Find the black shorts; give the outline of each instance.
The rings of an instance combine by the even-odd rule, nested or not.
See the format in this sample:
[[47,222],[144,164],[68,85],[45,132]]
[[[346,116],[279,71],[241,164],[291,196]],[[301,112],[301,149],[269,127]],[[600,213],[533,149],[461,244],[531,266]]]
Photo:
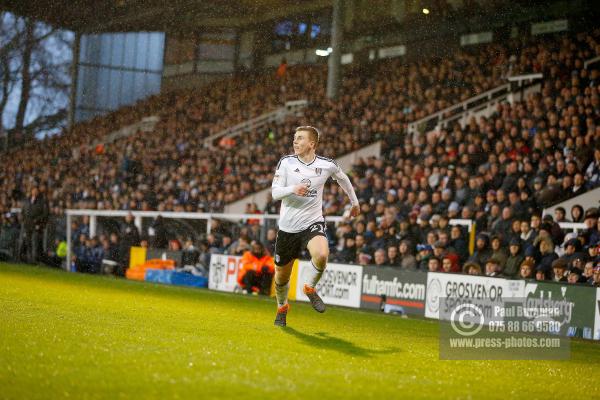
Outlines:
[[279,230],[277,234],[274,258],[276,265],[283,266],[295,259],[299,258],[302,252],[306,247],[309,241],[316,236],[323,236],[327,238],[326,233],[326,227],[324,222],[318,222],[311,225],[303,231],[295,233],[290,233]]

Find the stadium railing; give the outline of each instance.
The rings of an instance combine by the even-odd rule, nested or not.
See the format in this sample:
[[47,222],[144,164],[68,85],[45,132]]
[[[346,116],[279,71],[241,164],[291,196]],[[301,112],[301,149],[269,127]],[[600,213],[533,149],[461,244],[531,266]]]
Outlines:
[[[264,226],[266,221],[276,221],[280,218],[278,214],[245,214],[223,213],[199,213],[177,212],[143,211],[111,210],[100,210],[70,209],[65,211],[66,224],[67,256],[68,261],[71,256],[72,243],[71,241],[73,232],[71,224],[74,217],[78,217],[89,216],[89,231],[90,237],[96,237],[98,229],[98,217],[119,218],[123,218],[129,214],[133,215],[135,224],[141,234],[143,225],[142,222],[144,218],[155,218],[160,216],[164,219],[197,220],[201,220],[206,221],[205,230],[206,234],[210,233],[214,220],[223,220],[241,223],[250,220],[259,220]],[[466,219],[450,219],[449,225],[458,225],[467,228],[469,240],[469,252],[473,251],[475,235],[477,231],[475,221]],[[559,225],[564,231],[577,233],[586,229],[585,223],[560,222]],[[337,224],[348,220],[340,216],[326,216],[325,221]],[[48,236],[48,231],[52,228],[48,225],[44,232],[44,245],[53,241],[55,239]],[[21,212],[21,208],[12,208],[11,213],[18,214]],[[273,223],[272,227],[276,227]]]
[[[145,211],[107,210],[98,210],[70,209],[65,211],[66,218],[67,240],[67,260],[70,260],[71,254],[72,222],[74,217],[78,217],[89,216],[89,231],[90,237],[95,237],[97,233],[98,223],[98,217],[125,217],[130,214],[134,217],[134,223],[139,230],[142,231],[142,222],[143,218],[155,218],[160,216],[164,219],[206,220],[206,234],[211,233],[212,225],[214,220],[224,220],[241,222],[249,220],[271,221],[275,221],[279,219],[279,214],[248,214],[202,213],[176,212]],[[471,237],[473,236],[475,226],[474,221],[462,219],[450,219],[450,225],[459,225],[467,228]],[[326,216],[325,221],[337,224],[348,220],[341,216]]]
[[595,57],[585,61],[584,64],[584,68],[586,69],[591,65],[593,65],[599,62],[600,62],[600,56],[596,56],[598,57]]
[[[71,239],[72,231],[71,224],[74,216],[89,216],[89,229],[90,237],[95,237],[97,232],[98,222],[98,217],[125,217],[130,214],[134,217],[134,223],[140,232],[142,231],[142,220],[145,218],[155,218],[159,216],[164,219],[197,220],[201,220],[206,221],[206,235],[212,231],[213,220],[225,220],[239,222],[250,220],[260,220],[261,222],[269,220],[279,220],[279,214],[240,214],[173,212],[148,211],[104,210],[68,209],[65,213],[66,217],[67,239],[67,260],[69,260],[71,255]],[[332,222],[336,224],[345,220],[345,218],[340,216],[325,216],[326,222]]]
[[288,116],[301,116],[301,114],[304,109],[308,105],[308,101],[304,99],[287,101],[284,106],[277,109],[248,120],[210,136],[205,139],[205,144],[211,144],[216,140],[225,137],[234,138],[246,132],[261,128],[275,121],[281,122]]
[[413,136],[413,140],[416,140],[420,134],[425,134],[433,130],[444,128],[454,121],[458,121],[462,124],[467,123],[469,118],[480,115],[491,115],[495,110],[495,106],[502,101],[514,102],[512,101],[523,98],[526,91],[538,91],[541,87],[537,81],[543,78],[543,74],[529,74],[527,75],[514,76],[506,78],[509,82],[439,111],[421,119],[408,124],[407,133]]

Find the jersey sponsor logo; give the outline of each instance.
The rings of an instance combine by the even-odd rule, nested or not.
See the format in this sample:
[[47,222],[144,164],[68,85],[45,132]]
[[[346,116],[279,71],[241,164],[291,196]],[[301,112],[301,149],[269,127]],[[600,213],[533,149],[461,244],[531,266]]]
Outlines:
[[[305,195],[305,197],[316,197],[317,195],[317,189],[309,189]],[[301,180],[301,184],[307,185],[305,186],[308,188],[310,188],[312,184],[312,183],[310,180],[310,179],[305,178]]]
[[316,175],[321,175],[322,171],[322,168],[315,168],[315,171]]

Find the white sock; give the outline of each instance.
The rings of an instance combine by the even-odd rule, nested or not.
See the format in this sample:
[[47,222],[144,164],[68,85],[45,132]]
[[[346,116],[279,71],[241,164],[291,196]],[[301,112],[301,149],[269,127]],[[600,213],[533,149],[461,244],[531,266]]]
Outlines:
[[311,264],[312,268],[308,268],[306,273],[307,277],[306,283],[309,287],[313,288],[316,286],[320,279],[323,273],[324,269],[323,267],[323,270],[318,269],[315,265],[311,259]]
[[288,300],[289,282],[288,283],[281,285],[275,284],[276,297],[277,301],[278,307],[281,307],[287,304]]

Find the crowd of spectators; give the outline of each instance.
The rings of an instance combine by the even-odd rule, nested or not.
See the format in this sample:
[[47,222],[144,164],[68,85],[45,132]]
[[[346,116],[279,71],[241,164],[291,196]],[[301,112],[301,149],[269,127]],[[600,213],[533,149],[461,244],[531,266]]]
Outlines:
[[[592,281],[592,269],[598,267],[599,224],[597,204],[584,212],[583,207],[575,205],[568,212],[562,207],[542,219],[541,212],[544,208],[600,186],[600,83],[598,69],[583,69],[583,61],[600,54],[598,30],[592,35],[566,36],[556,43],[541,42],[521,52],[521,62],[513,67],[516,73],[539,72],[544,74],[541,91],[513,104],[501,104],[490,118],[473,119],[464,128],[457,124],[448,129],[429,133],[416,142],[408,136],[400,145],[388,146],[384,158],[361,160],[353,169],[357,194],[363,205],[362,217],[355,224],[342,226],[337,232],[337,259],[346,262],[402,265],[424,270],[484,274],[491,276],[528,277],[524,272],[530,270],[530,278],[564,280],[572,274],[571,282]],[[333,183],[325,195],[325,211],[335,215],[347,205],[346,195]],[[448,227],[449,219],[460,218],[474,221],[478,234],[473,255],[469,256],[467,231],[457,226]],[[556,223],[569,221],[586,223],[586,229],[578,235],[566,235]]]
[[[0,209],[15,207],[33,180],[46,187],[51,207],[115,209],[182,209],[220,211],[223,205],[267,186],[278,156],[289,152],[291,128],[304,121],[317,122],[326,138],[320,149],[330,156],[339,156],[382,138],[393,144],[400,137],[406,123],[503,83],[503,79],[515,67],[510,55],[519,53],[520,41],[516,40],[506,45],[490,44],[477,49],[459,51],[451,58],[406,63],[399,59],[379,62],[371,66],[354,66],[346,69],[338,101],[328,101],[325,96],[326,68],[322,66],[296,66],[288,68],[283,78],[270,73],[250,73],[217,83],[201,90],[172,92],[153,97],[140,104],[76,126],[73,132],[46,139],[13,151],[6,156],[6,167],[0,177]],[[204,148],[204,139],[209,135],[297,98],[306,98],[311,104],[303,118],[289,120],[239,139],[233,148]],[[151,114],[157,114],[161,119],[152,132],[141,132],[98,148],[89,146],[113,130]]]
[[[77,126],[73,132],[31,144],[2,157],[5,166],[0,174],[0,208],[4,213],[20,204],[31,186],[37,185],[54,214],[68,208],[221,212],[225,205],[270,185],[274,166],[281,155],[289,153],[292,128],[306,122],[318,125],[324,135],[318,151],[335,158],[381,139],[385,154],[379,159],[360,160],[351,174],[363,205],[363,216],[340,236],[339,257],[350,262],[383,264],[394,260],[407,267],[448,269],[457,272],[469,261],[465,231],[447,228],[449,219],[459,217],[476,221],[477,231],[491,234],[476,241],[486,249],[498,241],[500,250],[509,248],[513,238],[537,231],[534,221],[542,208],[600,185],[599,108],[600,85],[597,68],[583,69],[583,61],[600,54],[599,30],[587,33],[520,39],[459,51],[450,58],[407,63],[399,59],[382,61],[369,66],[356,66],[346,69],[338,101],[325,99],[326,69],[322,66],[288,68],[284,76],[255,73],[225,80],[205,89],[162,94],[135,106]],[[543,72],[542,91],[512,104],[500,104],[494,115],[416,138],[403,135],[407,123],[499,85],[510,74]],[[292,117],[268,129],[241,135],[232,146],[221,147],[203,142],[207,136],[296,98],[306,98],[310,104],[303,118]],[[85,148],[73,154],[72,149],[91,143],[115,129],[154,112],[161,118],[152,132],[135,134],[98,148]],[[106,236],[95,241],[86,236],[78,239],[77,256],[84,270],[97,271],[99,255],[90,250],[111,242]],[[325,193],[325,214],[342,214],[346,198],[336,185],[330,185]],[[488,272],[487,258],[481,257],[464,272]],[[448,260],[436,245],[445,241],[452,242],[455,256]],[[519,243],[520,254],[542,245]],[[572,211],[574,221],[585,217],[582,207]],[[506,274],[505,262],[488,270]],[[270,201],[264,211],[275,212],[277,205]],[[420,230],[419,236],[402,239],[402,235]],[[248,242],[244,239],[228,237],[232,243]],[[554,235],[553,246],[563,243]],[[210,237],[204,247],[213,248]],[[512,259],[510,271],[518,264]],[[441,232],[435,224],[444,224]],[[229,244],[219,250],[229,251]],[[429,250],[434,256],[424,257]]]

